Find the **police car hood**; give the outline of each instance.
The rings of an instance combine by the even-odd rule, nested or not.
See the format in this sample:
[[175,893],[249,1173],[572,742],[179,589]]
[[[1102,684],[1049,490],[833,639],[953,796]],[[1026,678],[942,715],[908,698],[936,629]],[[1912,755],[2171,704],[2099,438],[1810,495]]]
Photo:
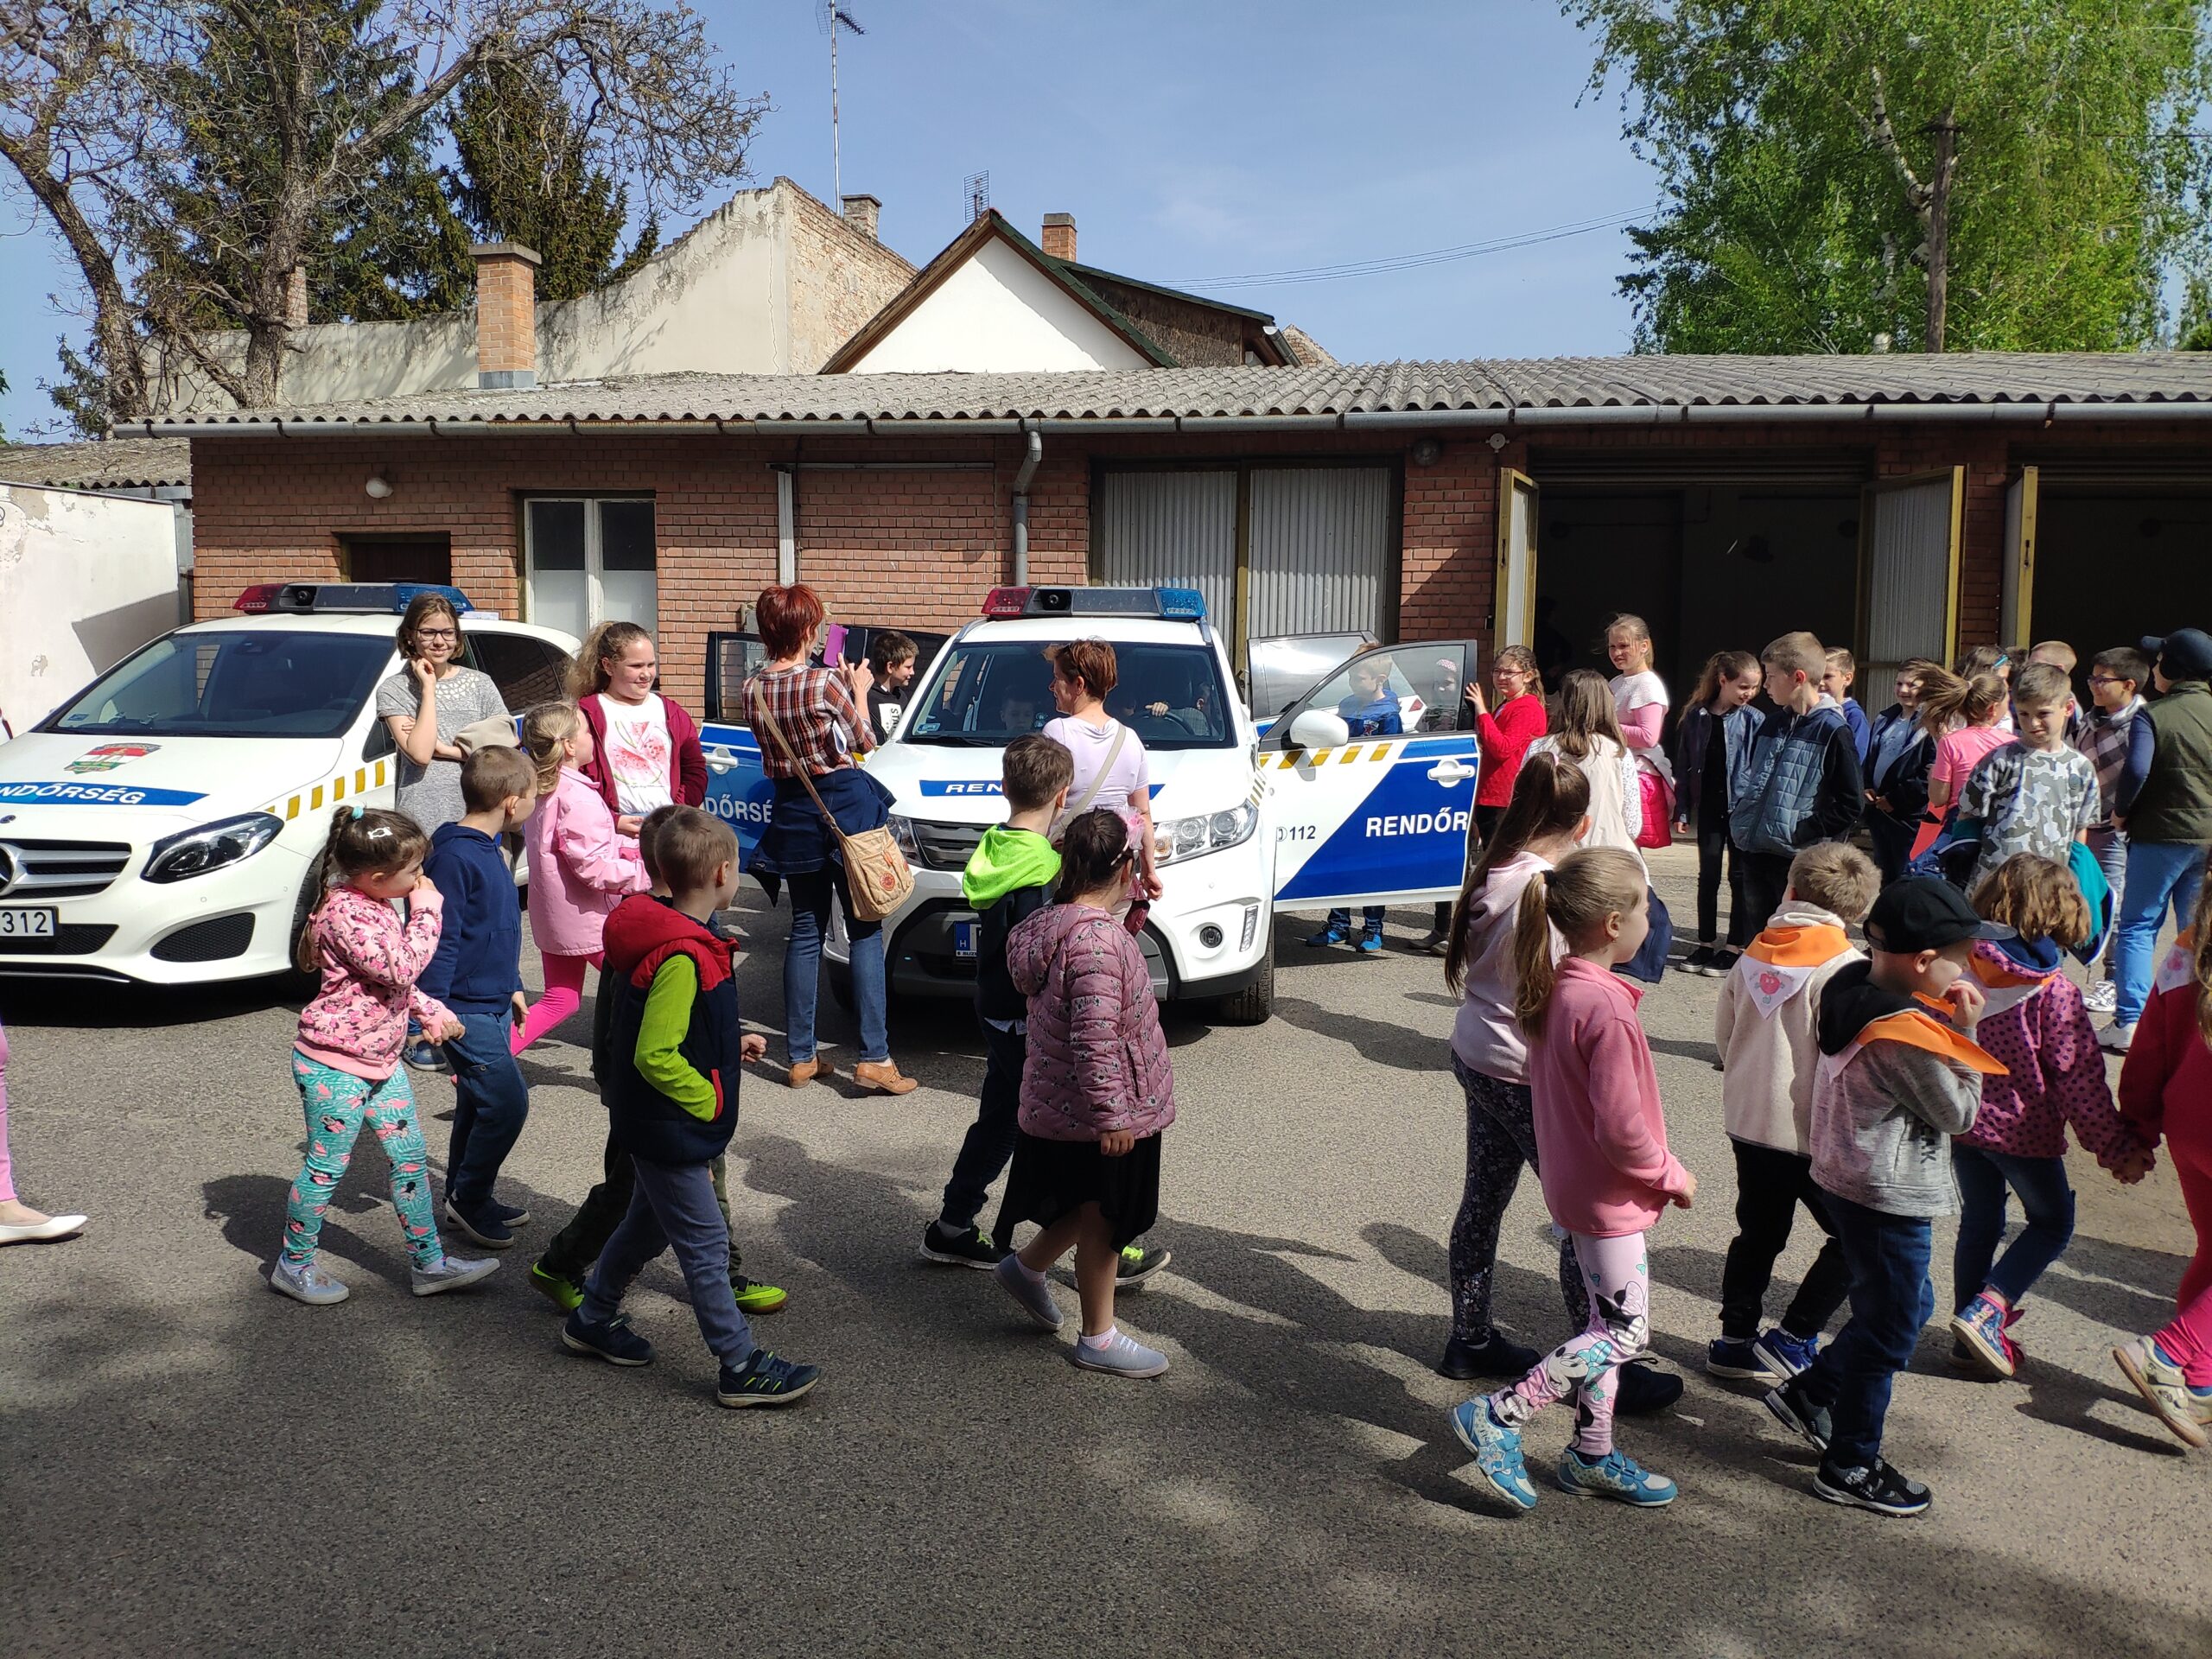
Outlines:
[[[1007,813],[1000,785],[1002,751],[995,747],[969,747],[895,741],[875,753],[868,761],[868,770],[893,792],[894,812],[909,818],[941,823],[985,825],[1002,822]],[[1252,788],[1250,768],[1240,750],[1224,747],[1147,753],[1154,821],[1220,810],[1249,798]]]
[[200,823],[270,807],[283,813],[289,793],[331,777],[339,763],[343,740],[126,736],[33,731],[0,747],[0,825],[11,836],[139,841]]

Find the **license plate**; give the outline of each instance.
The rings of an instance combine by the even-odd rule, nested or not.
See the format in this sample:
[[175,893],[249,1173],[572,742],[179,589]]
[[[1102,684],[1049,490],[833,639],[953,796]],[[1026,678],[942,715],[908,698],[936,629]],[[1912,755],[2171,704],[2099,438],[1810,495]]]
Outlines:
[[972,960],[977,954],[976,936],[978,925],[976,921],[953,923],[954,944],[956,957]]
[[54,936],[57,913],[54,909],[0,908],[0,939],[16,938],[49,938]]

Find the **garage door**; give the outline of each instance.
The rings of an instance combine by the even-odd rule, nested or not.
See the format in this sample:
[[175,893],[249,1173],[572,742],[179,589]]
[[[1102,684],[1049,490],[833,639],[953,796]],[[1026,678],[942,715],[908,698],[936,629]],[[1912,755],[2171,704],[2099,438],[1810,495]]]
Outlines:
[[1097,518],[1096,581],[1106,585],[1192,587],[1202,591],[1210,614],[1226,632],[1235,613],[1237,473],[1225,471],[1116,472],[1104,475]]

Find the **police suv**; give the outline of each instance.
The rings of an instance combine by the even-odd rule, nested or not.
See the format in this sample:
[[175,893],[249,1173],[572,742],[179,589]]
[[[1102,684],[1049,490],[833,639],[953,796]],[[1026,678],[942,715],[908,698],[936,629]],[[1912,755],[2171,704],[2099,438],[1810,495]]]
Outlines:
[[333,807],[347,801],[388,808],[395,804],[397,763],[393,741],[372,707],[377,685],[403,666],[395,645],[398,617],[419,592],[443,592],[465,616],[462,663],[492,677],[511,710],[563,695],[575,639],[564,633],[477,613],[458,589],[421,585],[292,582],[251,588],[237,602],[237,616],[178,628],[138,650],[29,731],[0,746],[0,974],[172,984],[240,978],[287,970]]
[[[925,996],[971,994],[978,928],[960,893],[960,874],[985,828],[1004,818],[1000,781],[1003,747],[1054,717],[1046,646],[1087,637],[1115,645],[1118,680],[1107,709],[1143,741],[1148,755],[1157,863],[1165,889],[1139,938],[1160,998],[1216,1001],[1228,1020],[1264,1021],[1274,1000],[1274,911],[1416,902],[1457,895],[1478,765],[1475,735],[1458,690],[1474,666],[1472,641],[1441,641],[1363,651],[1261,729],[1236,695],[1230,657],[1197,592],[1173,588],[1000,588],[917,681],[894,730],[866,763],[895,798],[890,825],[915,871],[915,897],[887,923],[887,969],[894,995]],[[753,735],[740,726],[712,722],[702,731],[711,776],[709,806],[734,823],[747,853],[765,824],[770,792]],[[829,943],[834,995],[850,997],[841,917]],[[1377,718],[1370,707],[1379,681],[1392,708]]]

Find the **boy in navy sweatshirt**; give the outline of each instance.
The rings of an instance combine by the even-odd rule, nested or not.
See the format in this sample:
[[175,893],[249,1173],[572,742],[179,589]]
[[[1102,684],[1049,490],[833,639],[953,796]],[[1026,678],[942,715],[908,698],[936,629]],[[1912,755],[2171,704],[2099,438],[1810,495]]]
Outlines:
[[785,1360],[757,1344],[733,1294],[728,1273],[728,1234],[709,1169],[734,1132],[741,1064],[765,1053],[765,1038],[742,1033],[729,944],[709,928],[708,919],[734,899],[738,880],[738,844],[728,823],[694,810],[672,817],[656,836],[656,860],[671,892],[667,900],[624,904],[607,919],[601,994],[615,999],[605,1091],[613,1138],[629,1154],[635,1185],[629,1210],[601,1252],[581,1303],[563,1325],[564,1345],[624,1367],[650,1363],[654,1351],[619,1312],[624,1293],[644,1265],[672,1248],[683,1274],[702,1333],[720,1363],[715,1400],[729,1408],[785,1406],[802,1397],[819,1381],[820,1369]]
[[510,1049],[510,1029],[526,1007],[520,973],[521,911],[512,873],[502,854],[499,837],[526,822],[536,804],[536,770],[519,749],[501,746],[477,749],[462,763],[461,783],[466,814],[435,831],[423,870],[445,898],[444,925],[435,953],[417,983],[459,1018],[464,1031],[443,1046],[454,1075],[456,1107],[448,1157],[446,1217],[467,1238],[485,1248],[502,1250],[513,1243],[512,1228],[528,1222],[528,1211],[500,1204],[493,1196],[493,1180],[521,1133],[528,1107],[528,1087]]

